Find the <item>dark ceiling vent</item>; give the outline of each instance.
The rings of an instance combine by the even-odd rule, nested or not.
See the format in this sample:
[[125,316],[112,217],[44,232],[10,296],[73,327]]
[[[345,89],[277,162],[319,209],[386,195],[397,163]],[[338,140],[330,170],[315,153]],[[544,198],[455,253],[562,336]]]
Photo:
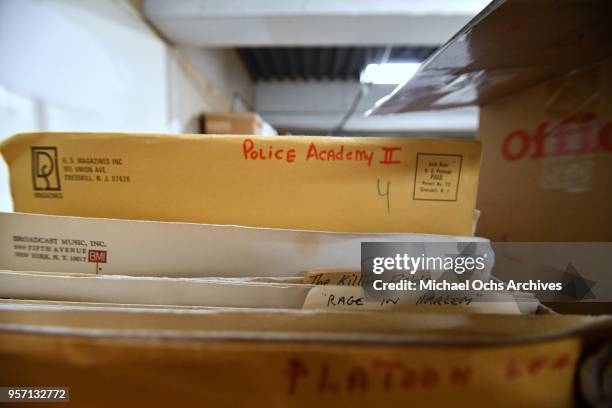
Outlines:
[[385,61],[389,62],[410,61],[423,61],[437,49],[430,47],[289,47],[269,47],[267,48],[239,48],[237,51],[254,81],[313,79],[320,80],[324,79],[337,80],[358,80],[362,70],[367,64]]

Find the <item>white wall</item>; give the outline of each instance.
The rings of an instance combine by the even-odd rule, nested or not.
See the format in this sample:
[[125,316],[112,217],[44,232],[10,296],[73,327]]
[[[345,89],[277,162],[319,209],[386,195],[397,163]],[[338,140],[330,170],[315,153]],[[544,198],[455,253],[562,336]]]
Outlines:
[[[253,99],[253,87],[233,52],[225,50],[180,50],[170,47],[155,34],[126,1],[112,0],[90,0],[82,2],[63,0],[0,0],[0,141],[17,132],[50,130],[55,131],[114,131],[167,133],[197,130],[197,117],[204,110],[230,110],[233,93],[239,93],[251,104]],[[10,208],[6,169],[0,160],[0,211]]]
[[42,122],[37,125],[48,130],[130,130],[159,131],[168,124],[165,110],[166,90],[166,46],[150,32],[146,26],[112,1],[71,2],[67,1],[5,1],[0,4],[0,52],[3,62],[0,66],[0,83],[11,92],[41,103]]

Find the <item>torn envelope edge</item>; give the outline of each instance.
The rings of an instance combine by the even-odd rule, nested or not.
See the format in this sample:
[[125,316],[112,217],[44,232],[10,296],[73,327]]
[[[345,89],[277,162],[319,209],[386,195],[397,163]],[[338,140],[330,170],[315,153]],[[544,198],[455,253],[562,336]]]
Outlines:
[[360,268],[361,242],[474,242],[491,247],[487,239],[472,237],[401,233],[362,233],[324,232],[188,223],[108,219],[17,213],[0,213],[0,269],[12,270],[112,274],[140,276],[191,277],[221,276],[226,277],[265,277],[302,275],[307,270],[318,268]]

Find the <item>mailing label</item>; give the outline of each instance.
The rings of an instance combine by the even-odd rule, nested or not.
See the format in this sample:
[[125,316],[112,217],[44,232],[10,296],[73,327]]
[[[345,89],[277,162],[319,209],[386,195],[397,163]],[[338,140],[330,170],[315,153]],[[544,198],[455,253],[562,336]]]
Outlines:
[[462,155],[418,153],[415,175],[415,183],[413,197],[414,200],[446,201],[457,201],[459,184],[462,162]]

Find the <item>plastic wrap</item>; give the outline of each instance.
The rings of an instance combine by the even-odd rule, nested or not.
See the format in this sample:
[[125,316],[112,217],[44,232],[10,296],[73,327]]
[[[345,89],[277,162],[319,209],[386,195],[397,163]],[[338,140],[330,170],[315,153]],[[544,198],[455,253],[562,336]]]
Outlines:
[[384,114],[485,104],[516,91],[552,78],[558,77],[574,70],[590,66],[612,55],[612,2],[602,0],[580,1],[552,1],[501,0],[493,2],[423,64],[420,70],[409,82],[396,88],[393,93],[377,102],[371,114]]

